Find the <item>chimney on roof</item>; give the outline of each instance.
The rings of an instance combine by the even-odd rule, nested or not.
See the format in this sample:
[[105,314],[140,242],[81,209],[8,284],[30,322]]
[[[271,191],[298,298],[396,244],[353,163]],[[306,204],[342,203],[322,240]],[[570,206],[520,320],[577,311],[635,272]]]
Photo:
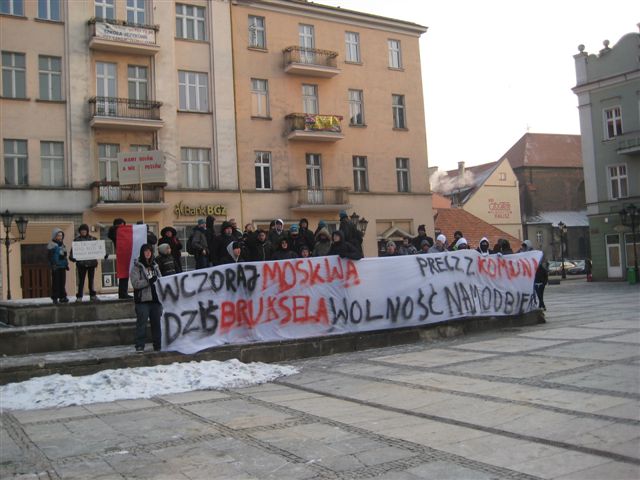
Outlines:
[[465,162],[463,161],[459,161],[458,164],[458,176],[460,180],[461,181],[462,181],[465,171]]

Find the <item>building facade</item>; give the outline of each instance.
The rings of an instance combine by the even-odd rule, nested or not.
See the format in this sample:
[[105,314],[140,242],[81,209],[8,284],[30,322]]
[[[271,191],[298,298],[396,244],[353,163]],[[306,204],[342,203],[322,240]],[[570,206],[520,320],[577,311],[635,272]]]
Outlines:
[[[465,162],[458,162],[458,169],[445,172],[440,172],[430,169],[431,188],[449,199],[452,207],[462,209],[485,222],[496,227],[501,231],[508,233],[514,239],[522,240],[522,225],[520,213],[520,205],[518,181],[508,161],[503,158],[499,161],[466,168]],[[460,230],[464,232],[464,228],[460,226]]]
[[233,3],[232,12],[239,173],[243,199],[242,218],[266,226],[272,218],[282,218],[287,225],[306,217],[313,228],[320,220],[336,224],[340,210],[353,211],[370,220],[363,244],[366,256],[376,255],[379,243],[389,237],[389,232],[400,231],[415,234],[419,224],[426,224],[429,231],[433,231],[430,195],[427,180],[427,157],[420,61],[419,38],[427,29],[414,24],[301,1],[267,0],[239,0]]
[[[577,259],[589,258],[590,251],[585,199],[585,189],[581,150],[581,139],[579,135],[526,133],[500,158],[509,162],[518,181],[522,222],[523,238],[531,240],[535,247],[543,251],[548,259],[561,259],[562,255],[561,248],[564,248],[564,258]],[[560,234],[559,222],[567,226],[566,236]]]
[[638,237],[634,239],[631,229],[623,221],[620,212],[631,204],[640,207],[640,33],[630,33],[622,37],[612,48],[607,40],[598,54],[588,54],[581,44],[578,54],[574,56],[577,81],[573,91],[578,96],[586,195],[594,279],[618,279],[626,277],[627,269],[634,266],[634,240],[637,254]]
[[[338,210],[356,211],[370,221],[365,240],[365,254],[375,255],[377,233],[395,224],[414,232],[420,222],[432,229],[430,196],[426,178],[427,158],[418,39],[426,29],[417,25],[299,1],[160,0],[127,0],[39,1],[11,0],[0,2],[0,46],[2,57],[0,112],[1,129],[0,207],[29,218],[26,239],[11,246],[10,264],[12,298],[48,296],[48,271],[45,246],[55,226],[64,230],[68,247],[80,223],[89,224],[92,235],[103,239],[116,216],[132,223],[143,219],[155,232],[168,225],[175,226],[184,243],[196,219],[212,214],[220,221],[234,217],[242,224],[264,225],[276,217],[292,223],[306,216],[313,227],[318,219],[337,220]],[[164,164],[164,182],[139,186],[119,185],[117,155],[122,151],[161,150]],[[96,283],[100,292],[110,292],[115,286],[115,266],[111,243],[107,242],[109,258],[100,264]],[[2,298],[6,298],[6,264],[2,254]],[[73,268],[66,287],[70,296],[75,292]]]

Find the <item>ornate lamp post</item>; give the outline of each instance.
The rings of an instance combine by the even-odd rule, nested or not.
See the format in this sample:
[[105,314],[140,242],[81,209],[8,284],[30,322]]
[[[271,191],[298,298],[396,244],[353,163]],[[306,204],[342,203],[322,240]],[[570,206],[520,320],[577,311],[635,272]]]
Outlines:
[[364,218],[365,217],[360,218],[358,214],[355,211],[350,217],[351,222],[357,229],[362,235],[364,238],[369,221]]
[[559,222],[558,227],[560,234],[561,259],[561,278],[566,280],[566,274],[564,256],[566,236],[567,230],[567,226],[563,222]]
[[619,213],[622,225],[631,227],[634,255],[634,267],[636,279],[638,279],[638,266],[636,238],[637,234],[636,232],[637,228],[640,224],[640,211],[634,204],[630,204],[622,209]]
[[3,240],[6,250],[7,287],[7,300],[11,300],[10,279],[10,272],[9,251],[11,243],[26,239],[25,237],[28,220],[22,216],[18,217],[15,221],[19,232],[19,238],[11,238],[10,233],[14,215],[7,210],[0,215],[2,217],[2,221],[5,231],[5,236]]

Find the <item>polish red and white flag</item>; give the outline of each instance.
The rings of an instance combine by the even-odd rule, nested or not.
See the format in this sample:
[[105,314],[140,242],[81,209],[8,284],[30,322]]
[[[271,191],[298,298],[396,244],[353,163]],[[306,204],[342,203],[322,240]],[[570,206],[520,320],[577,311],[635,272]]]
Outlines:
[[117,228],[116,239],[116,274],[118,279],[129,278],[130,272],[133,266],[134,259],[139,257],[141,248],[147,241],[147,224],[136,224],[134,225],[122,225]]

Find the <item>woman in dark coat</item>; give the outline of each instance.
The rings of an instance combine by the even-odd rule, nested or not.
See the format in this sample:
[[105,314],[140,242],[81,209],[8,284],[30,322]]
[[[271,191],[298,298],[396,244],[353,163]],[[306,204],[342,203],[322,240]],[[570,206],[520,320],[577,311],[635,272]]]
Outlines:
[[286,237],[279,240],[278,249],[274,252],[272,256],[272,260],[294,259],[298,257],[297,253],[289,248],[289,241]]
[[337,230],[332,233],[332,244],[329,250],[328,255],[337,255],[343,258],[347,258],[353,260],[358,260],[364,257],[363,256],[359,249],[350,243],[344,240],[344,236],[342,231]]
[[181,255],[181,251],[183,247],[178,237],[177,232],[174,227],[168,226],[161,229],[161,237],[158,242],[158,246],[162,244],[168,244],[171,249],[171,254],[174,260],[175,269],[175,273],[182,273]]

